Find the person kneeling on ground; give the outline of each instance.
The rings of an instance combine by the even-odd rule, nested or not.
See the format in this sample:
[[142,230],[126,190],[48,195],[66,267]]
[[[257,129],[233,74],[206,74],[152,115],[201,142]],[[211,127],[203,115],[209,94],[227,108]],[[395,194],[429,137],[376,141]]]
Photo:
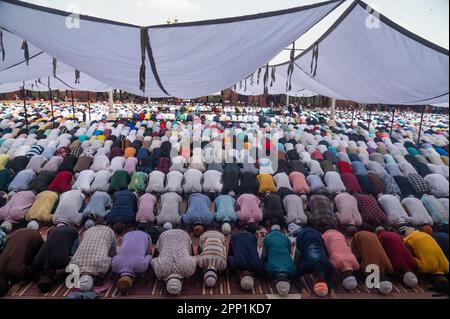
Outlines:
[[150,264],[152,258],[151,253],[151,244],[152,242],[150,236],[145,232],[137,230],[128,232],[123,236],[122,242],[119,253],[112,258],[111,268],[114,273],[119,274],[120,277],[117,283],[117,287],[120,293],[125,294],[129,292],[134,282],[136,276],[140,274],[144,274],[147,270]]
[[46,293],[50,291],[55,282],[56,276],[56,272],[59,270],[64,270],[68,264],[74,252],[74,246],[78,238],[78,230],[71,225],[63,224],[62,223],[49,230],[47,239],[37,254],[33,261],[33,268],[35,272],[40,272],[39,278],[37,284],[38,287],[41,292]]
[[428,234],[424,232],[418,231],[410,227],[404,227],[399,230],[404,237],[403,239],[407,247],[411,252],[416,260],[419,272],[430,276],[434,289],[439,292],[447,294],[449,293],[449,282],[447,277],[449,272],[449,262],[442,250],[434,239]]
[[225,236],[220,232],[212,230],[203,233],[200,237],[200,241],[198,249],[198,254],[199,254],[197,262],[199,267],[204,270],[204,282],[207,287],[213,287],[216,285],[218,273],[225,270],[227,265],[227,256],[225,242]]
[[257,250],[257,240],[256,235],[250,232],[245,231],[239,232],[231,234],[230,246],[228,260],[229,268],[237,272],[240,281],[240,285],[243,290],[251,290],[254,285],[254,277],[262,274],[263,266]]
[[[330,298],[335,298],[333,281],[334,269],[333,265],[329,261],[324,241],[320,232],[310,227],[304,228],[298,233],[296,241],[296,258],[298,266],[298,274],[300,277],[306,274],[313,274],[314,278],[314,292],[318,297],[323,297],[330,293]],[[302,298],[309,298],[306,291],[303,287],[301,288]]]
[[174,295],[180,294],[182,287],[182,279],[191,277],[195,272],[197,264],[197,258],[193,256],[192,249],[192,242],[190,236],[184,230],[178,229],[170,229],[162,233],[159,238],[156,247],[159,256],[152,259],[151,263],[156,276],[160,280],[164,280],[166,284],[166,288],[169,294]]
[[31,264],[34,257],[38,252],[43,243],[43,240],[39,231],[29,228],[24,228],[16,231],[7,240],[6,245],[0,256],[0,296],[4,295],[10,290],[11,285],[22,280],[31,280],[33,277],[32,264]]
[[265,237],[263,243],[263,248],[262,259],[264,263],[264,268],[265,272],[269,278],[276,281],[276,291],[282,296],[286,296],[290,290],[290,281],[297,275],[297,269],[291,257],[291,242],[287,236],[282,233],[279,225],[272,225],[271,230]]
[[132,192],[128,190],[124,190],[115,192],[113,196],[113,205],[110,211],[106,216],[106,223],[112,227],[117,235],[121,235],[125,231],[127,227],[134,224],[136,219],[137,207],[137,196]]
[[186,212],[182,217],[183,223],[187,225],[192,227],[194,236],[198,237],[205,231],[205,227],[209,226],[213,219],[213,215],[211,211],[211,201],[209,197],[203,194],[199,193],[194,193],[189,197],[188,202],[188,208]]
[[353,235],[351,244],[352,250],[356,257],[360,259],[361,263],[361,270],[365,273],[368,265],[375,265],[379,267],[380,275],[380,281],[378,289],[379,292],[384,295],[389,295],[393,287],[391,281],[386,277],[394,272],[393,267],[376,234],[368,231],[361,231]]
[[83,235],[79,246],[69,264],[72,264],[78,266],[80,273],[80,291],[84,292],[92,290],[95,280],[101,280],[108,272],[110,268],[112,258],[116,253],[116,239],[113,230],[107,226],[101,225],[97,225],[86,230]]
[[219,195],[214,201],[216,209],[216,213],[214,215],[215,220],[222,223],[222,233],[227,236],[231,231],[231,227],[230,223],[234,223],[237,219],[237,215],[234,207],[236,202],[236,201],[232,196],[228,195]]
[[342,284],[346,290],[354,290],[357,286],[357,281],[355,277],[354,273],[359,270],[360,266],[355,256],[352,252],[343,234],[336,230],[330,229],[325,232],[322,236],[329,256],[330,261],[339,274],[342,280]]
[[380,226],[376,230],[379,239],[386,253],[390,260],[395,272],[396,272],[402,276],[403,282],[406,286],[413,287],[417,285],[418,281],[417,276],[412,272],[416,269],[417,265],[415,260],[411,253],[407,248],[399,234],[394,232],[385,230],[384,228]]

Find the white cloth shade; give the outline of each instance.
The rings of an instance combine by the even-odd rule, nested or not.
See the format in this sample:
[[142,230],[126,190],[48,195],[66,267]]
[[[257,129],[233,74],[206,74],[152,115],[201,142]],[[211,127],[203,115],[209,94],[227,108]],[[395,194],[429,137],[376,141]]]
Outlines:
[[[174,96],[184,98],[204,96],[231,86],[257,68],[266,63],[303,34],[342,2],[336,0],[275,12],[235,18],[157,26],[145,28],[84,16],[79,17],[79,28],[68,28],[65,22],[70,21],[69,13],[12,0],[1,0],[0,5],[0,22],[1,26],[41,49],[51,56],[112,87],[140,95],[155,97]],[[145,42],[145,91],[140,89],[141,51],[141,40]],[[15,48],[5,48],[6,54]]]

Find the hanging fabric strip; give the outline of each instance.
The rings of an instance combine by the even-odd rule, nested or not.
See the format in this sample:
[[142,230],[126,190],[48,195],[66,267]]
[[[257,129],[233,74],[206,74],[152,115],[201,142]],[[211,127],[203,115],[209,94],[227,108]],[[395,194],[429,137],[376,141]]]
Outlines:
[[79,84],[80,82],[80,71],[75,69],[75,84]]
[[3,29],[4,28],[0,27],[0,51],[2,55],[2,61],[6,60],[5,59],[5,52],[6,54],[3,42]]
[[250,85],[253,86],[254,82],[254,73],[252,73],[250,79]]
[[319,50],[318,43],[316,42],[314,45],[312,52],[312,57],[310,67],[310,73],[314,78],[318,70],[317,69],[318,62]]
[[140,78],[139,76],[140,82],[140,91],[145,92],[146,71],[145,60],[145,56],[147,52],[153,75],[159,87],[166,95],[171,96],[166,90],[162,84],[161,80],[157,71],[156,64],[154,59],[149,37],[149,27],[142,27],[140,31],[141,37],[140,35],[141,45],[141,57]]
[[48,78],[48,84],[47,82],[48,90],[51,91],[50,82],[50,75]]
[[140,84],[139,89],[143,92],[145,93],[146,71],[145,60],[146,44],[149,40],[148,35],[148,29],[146,28],[141,28],[140,30],[140,34],[141,54],[141,63],[139,77],[139,82]]
[[262,70],[261,66],[258,70],[257,75],[257,85],[259,85],[260,81],[260,77]]
[[24,58],[26,62],[26,65],[30,64],[29,63],[29,50],[28,45],[26,41],[23,41],[21,48],[23,51],[24,49]]
[[317,42],[317,45],[315,55],[315,65],[313,75],[314,78],[316,76],[318,63],[319,53],[319,46]]
[[263,89],[264,94],[268,94],[268,86],[269,70],[269,65],[267,62],[265,69],[264,77],[263,79],[264,91]]
[[276,68],[274,65],[271,70],[271,78],[270,87],[272,87],[275,81]]
[[53,58],[52,64],[53,66],[53,76],[56,77],[57,62],[56,58]]
[[291,91],[292,87],[291,86],[292,76],[294,71],[295,55],[295,42],[292,43],[292,48],[290,53],[290,57],[289,64],[287,70],[286,89],[287,92]]
[[40,77],[39,79],[38,77],[38,81],[37,79],[38,83],[43,84]]
[[241,91],[242,87],[242,79],[239,83],[239,88]]
[[247,77],[244,82],[244,92],[248,91],[247,90]]

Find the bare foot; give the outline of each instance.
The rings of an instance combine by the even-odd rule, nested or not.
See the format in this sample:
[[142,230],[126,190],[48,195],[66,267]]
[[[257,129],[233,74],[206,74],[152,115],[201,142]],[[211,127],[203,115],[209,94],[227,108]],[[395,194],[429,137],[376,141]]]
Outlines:
[[335,290],[331,290],[329,295],[329,299],[336,299],[336,295],[334,291]]
[[310,299],[310,297],[311,297],[309,292],[308,292],[304,289],[302,289],[301,292],[301,299]]

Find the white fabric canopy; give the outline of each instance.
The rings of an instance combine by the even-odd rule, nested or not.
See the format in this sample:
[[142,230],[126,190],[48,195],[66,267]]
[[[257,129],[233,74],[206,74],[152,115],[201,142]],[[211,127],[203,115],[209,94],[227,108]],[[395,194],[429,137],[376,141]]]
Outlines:
[[28,81],[0,84],[0,93],[6,93],[21,90],[23,86],[27,90],[33,91],[48,92],[50,87],[53,90],[85,91],[98,92],[104,92],[111,91],[112,88],[80,72],[80,83],[73,84],[73,80],[74,76],[72,71],[71,73],[58,74],[57,77],[50,76],[46,78],[40,78],[36,80],[30,80]]
[[[351,100],[367,104],[383,104],[414,105],[444,103],[449,101],[449,60],[448,51],[413,34],[377,12],[370,14],[363,1],[355,1],[316,43],[296,57],[292,76],[291,91],[286,90],[286,79],[289,62],[275,66],[275,92],[279,94],[289,94],[303,88],[321,95],[339,99]],[[253,88],[247,84],[247,93],[239,89],[239,94],[263,94],[265,85],[261,82]],[[270,76],[273,66],[269,66]],[[264,74],[266,67],[260,72]],[[271,88],[267,87],[270,94]]]
[[28,44],[29,63],[27,64],[24,57],[24,50],[21,49],[24,40],[5,30],[2,30],[2,44],[5,54],[5,60],[2,59],[2,55],[0,52],[0,93],[12,92],[20,89],[25,85],[25,89],[35,91],[48,91],[49,87],[53,90],[71,90],[94,91],[98,92],[111,91],[111,87],[100,82],[85,74],[80,72],[78,79],[75,70],[75,69],[57,61],[53,70],[53,58],[31,44]]
[[[298,38],[343,1],[336,0],[275,12],[235,18],[157,26],[146,28],[84,16],[80,16],[79,28],[66,28],[66,21],[69,13],[12,0],[1,0],[0,5],[0,25],[61,61],[108,85],[128,92],[146,96],[157,97],[173,96],[184,98],[204,96],[231,86],[257,68],[266,63],[287,46]],[[5,48],[7,56],[11,49]]]

